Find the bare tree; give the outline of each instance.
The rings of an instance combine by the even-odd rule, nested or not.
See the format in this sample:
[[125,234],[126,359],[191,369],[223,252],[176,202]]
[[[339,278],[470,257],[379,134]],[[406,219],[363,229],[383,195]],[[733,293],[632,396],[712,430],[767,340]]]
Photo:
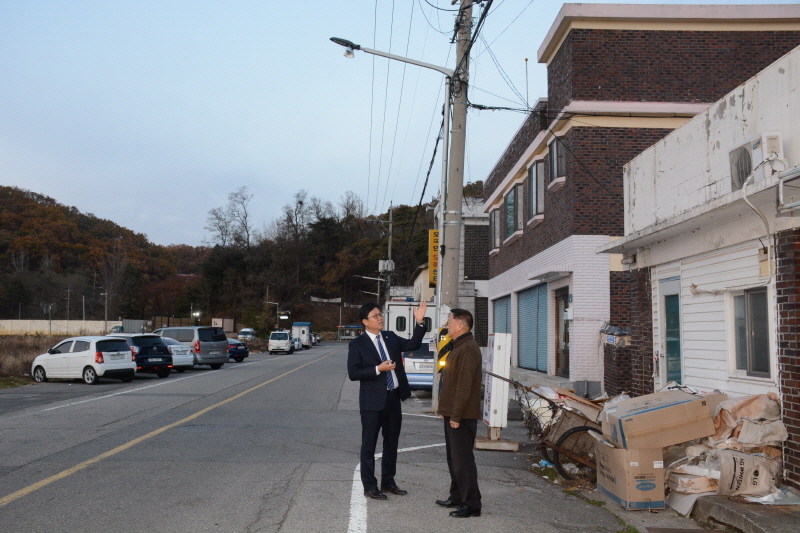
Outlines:
[[225,247],[230,243],[233,231],[231,214],[229,210],[222,207],[210,209],[204,229],[208,230],[211,234],[210,243],[219,245]]
[[229,216],[233,226],[233,237],[234,241],[242,245],[249,251],[251,247],[253,229],[250,217],[249,204],[254,195],[250,194],[246,186],[242,186],[237,191],[233,192],[228,195],[228,204],[227,208]]
[[363,201],[357,194],[352,191],[347,191],[340,199],[339,207],[342,220],[350,216],[357,218],[363,218],[365,210]]
[[12,266],[14,272],[24,272],[28,270],[28,257],[26,252],[24,249],[17,252],[11,254],[11,258]]

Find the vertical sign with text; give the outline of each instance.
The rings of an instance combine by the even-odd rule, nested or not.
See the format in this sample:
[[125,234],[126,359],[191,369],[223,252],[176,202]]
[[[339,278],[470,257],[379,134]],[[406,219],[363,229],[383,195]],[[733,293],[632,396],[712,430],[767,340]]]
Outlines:
[[435,287],[437,283],[438,279],[439,249],[439,230],[429,230],[429,244],[428,248],[429,254],[429,287]]

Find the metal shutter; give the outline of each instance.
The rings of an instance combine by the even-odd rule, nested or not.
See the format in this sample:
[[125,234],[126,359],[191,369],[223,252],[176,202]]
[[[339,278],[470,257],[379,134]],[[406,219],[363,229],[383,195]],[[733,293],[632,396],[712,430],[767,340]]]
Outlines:
[[493,331],[495,333],[511,333],[511,321],[510,317],[511,311],[511,299],[509,295],[505,297],[494,300],[493,317],[494,326]]
[[542,284],[523,291],[518,294],[518,361],[519,367],[547,373],[547,284]]

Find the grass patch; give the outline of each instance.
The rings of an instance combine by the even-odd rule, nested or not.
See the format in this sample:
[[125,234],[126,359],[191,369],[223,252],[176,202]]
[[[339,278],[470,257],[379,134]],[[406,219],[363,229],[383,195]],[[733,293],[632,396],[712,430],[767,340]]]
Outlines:
[[0,389],[7,389],[27,385],[33,382],[28,378],[19,377],[15,376],[9,376],[7,377],[0,377]]
[[624,529],[619,532],[620,533],[640,533],[640,532],[636,527],[629,525]]
[[24,378],[26,373],[31,372],[31,363],[35,357],[46,352],[50,348],[67,337],[63,336],[35,335],[0,335],[0,377],[15,377]]

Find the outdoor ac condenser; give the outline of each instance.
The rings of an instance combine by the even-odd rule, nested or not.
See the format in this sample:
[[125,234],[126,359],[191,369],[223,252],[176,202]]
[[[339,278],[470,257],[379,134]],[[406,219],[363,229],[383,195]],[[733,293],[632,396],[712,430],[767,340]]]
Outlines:
[[[764,132],[729,151],[732,191],[741,189],[749,174],[755,173],[751,182],[758,182],[782,169],[782,167],[774,167],[776,161],[783,158],[783,144],[780,132]],[[760,164],[771,154],[776,154],[773,160]]]

